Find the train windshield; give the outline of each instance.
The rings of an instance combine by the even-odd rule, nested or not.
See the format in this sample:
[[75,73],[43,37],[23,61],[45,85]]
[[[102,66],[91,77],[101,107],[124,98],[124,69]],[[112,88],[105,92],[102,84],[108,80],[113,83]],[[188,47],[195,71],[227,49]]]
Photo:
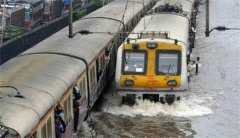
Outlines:
[[158,53],[157,64],[157,73],[163,75],[167,75],[167,74],[171,75],[175,75],[180,74],[180,52],[174,52],[170,51],[172,52],[160,52]]
[[146,52],[142,51],[141,52],[125,51],[123,59],[123,72],[126,74],[132,73],[133,74],[141,74],[145,72],[146,60]]

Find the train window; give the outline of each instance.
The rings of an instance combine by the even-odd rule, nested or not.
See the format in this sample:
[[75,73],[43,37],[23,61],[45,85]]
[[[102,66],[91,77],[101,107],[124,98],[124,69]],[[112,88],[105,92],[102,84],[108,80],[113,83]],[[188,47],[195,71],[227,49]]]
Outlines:
[[123,57],[123,67],[122,69],[124,74],[142,74],[146,72],[146,64],[147,60],[146,59],[147,55],[146,51],[135,51],[137,52],[129,51],[125,51]]
[[68,122],[70,122],[71,118],[71,106],[72,108],[71,103],[71,96],[69,96],[67,102],[67,106],[68,106],[67,110],[68,114]]
[[95,70],[96,72],[95,67],[94,65],[90,70],[90,80],[91,88],[94,88],[95,84],[95,78],[96,80],[95,75]]
[[86,94],[87,92],[87,81],[85,77],[84,76],[83,83],[83,94]]
[[69,116],[68,107],[68,98],[64,103],[64,119],[67,125]]
[[42,127],[41,131],[41,135],[42,137],[40,138],[47,138],[47,125],[46,124]]
[[53,137],[52,136],[52,124],[51,117],[50,117],[47,122],[47,134],[49,138]]
[[79,85],[80,87],[81,96],[83,97],[84,94],[85,96],[86,90],[86,78],[84,77],[81,81]]
[[101,58],[101,64],[103,69],[104,69],[105,63],[105,58],[104,53]]
[[50,116],[47,120],[45,124],[40,128],[42,129],[39,129],[39,133],[37,133],[37,132],[32,135],[31,138],[37,138],[35,137],[42,138],[52,138],[53,134],[53,128],[52,117],[54,116]]
[[93,69],[93,83],[95,86],[96,82],[96,69]]
[[161,51],[163,52],[158,52],[157,57],[157,74],[163,75],[167,74],[174,75],[180,74],[180,65],[181,63],[180,64],[181,59],[180,61],[181,55],[180,57],[180,52],[174,51]]

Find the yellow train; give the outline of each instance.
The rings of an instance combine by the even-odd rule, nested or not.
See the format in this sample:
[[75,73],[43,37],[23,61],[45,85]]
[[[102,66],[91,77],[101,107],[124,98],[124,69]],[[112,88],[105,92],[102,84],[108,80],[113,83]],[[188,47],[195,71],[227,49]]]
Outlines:
[[[160,5],[154,7],[150,14],[145,16],[139,23],[123,44],[118,49],[115,79],[117,92],[123,97],[123,102],[134,102],[136,98],[149,98],[153,100],[157,100],[163,103],[171,104],[180,99],[181,96],[184,95],[188,87],[188,73],[187,65],[191,51],[190,41],[191,24],[190,15],[185,12],[178,13],[174,12],[164,12],[160,10],[154,10],[160,7],[163,8],[163,4],[161,1]],[[193,1],[189,2],[188,4],[193,5]],[[189,8],[190,6],[184,6]]]

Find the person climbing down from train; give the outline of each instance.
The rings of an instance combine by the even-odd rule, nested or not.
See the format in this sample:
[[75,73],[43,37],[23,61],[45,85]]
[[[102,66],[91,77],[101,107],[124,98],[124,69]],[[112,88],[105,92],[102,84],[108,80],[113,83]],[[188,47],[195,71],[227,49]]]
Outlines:
[[76,135],[78,126],[79,112],[80,101],[81,95],[81,94],[80,90],[77,86],[76,84],[75,87],[73,89],[73,96],[74,94],[73,103],[74,117],[74,135]]
[[78,127],[79,113],[79,104],[78,100],[74,100],[73,103],[74,117],[74,135],[76,135]]
[[56,134],[56,138],[61,138],[61,136],[64,132],[65,133],[66,128],[66,124],[64,120],[64,111],[61,104],[58,104],[55,110],[55,124]]
[[55,128],[56,138],[60,138],[63,136],[61,135],[65,133],[66,126],[64,122],[61,118],[62,117],[56,116],[55,117]]
[[55,116],[59,116],[63,121],[64,119],[64,111],[62,107],[62,105],[58,104],[55,110]]

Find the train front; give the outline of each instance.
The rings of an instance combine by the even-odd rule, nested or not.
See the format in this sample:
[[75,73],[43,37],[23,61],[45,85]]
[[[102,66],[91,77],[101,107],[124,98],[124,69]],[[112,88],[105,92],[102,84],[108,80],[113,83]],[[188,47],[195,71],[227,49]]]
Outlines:
[[186,51],[185,46],[176,40],[158,39],[138,39],[140,40],[128,41],[126,42],[119,47],[117,59],[116,74],[115,78],[116,82],[116,89],[118,93],[122,96],[124,103],[129,101],[129,100],[133,102],[137,99],[148,99],[161,102],[171,104],[175,102],[173,101],[180,100],[181,96],[185,94],[184,90],[186,90],[188,86],[187,75]]

